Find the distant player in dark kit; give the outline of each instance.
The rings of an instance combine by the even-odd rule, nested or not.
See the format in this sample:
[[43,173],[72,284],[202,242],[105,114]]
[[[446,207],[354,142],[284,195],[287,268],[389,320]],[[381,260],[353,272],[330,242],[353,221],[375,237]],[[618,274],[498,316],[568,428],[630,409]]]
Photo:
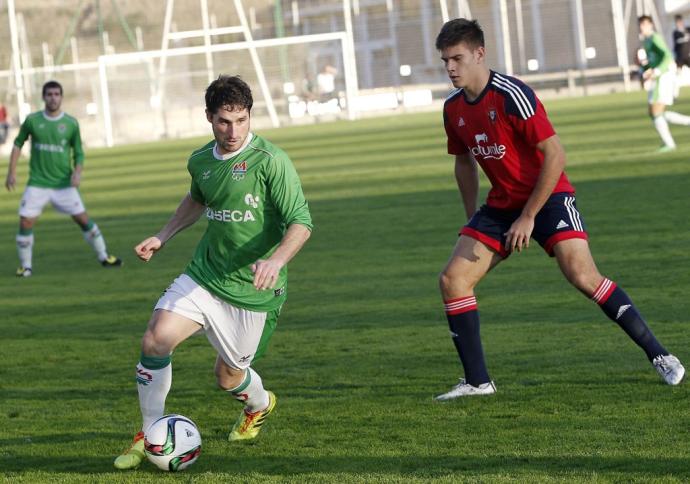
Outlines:
[[683,65],[690,66],[690,28],[686,27],[682,15],[675,15],[675,28],[672,34],[673,36],[673,41],[674,57],[678,68],[681,68]]
[[[590,253],[584,223],[577,209],[573,187],[564,173],[565,153],[541,103],[531,88],[518,79],[489,70],[486,66],[483,30],[476,21],[457,19],[445,23],[435,42],[454,87],[444,106],[444,119],[449,154],[455,155],[455,174],[469,222],[462,229],[452,256],[440,276],[440,285],[452,338],[464,369],[464,378],[449,391],[436,397],[439,402],[464,396],[493,394],[496,388],[486,368],[480,336],[479,317],[474,288],[490,270],[512,253],[528,248],[531,236],[556,260],[567,280],[592,300],[640,346],[666,383],[676,386],[685,375],[681,362],[659,343],[626,293],[612,281],[599,273]],[[486,204],[477,210],[478,182],[478,163],[492,183]]]

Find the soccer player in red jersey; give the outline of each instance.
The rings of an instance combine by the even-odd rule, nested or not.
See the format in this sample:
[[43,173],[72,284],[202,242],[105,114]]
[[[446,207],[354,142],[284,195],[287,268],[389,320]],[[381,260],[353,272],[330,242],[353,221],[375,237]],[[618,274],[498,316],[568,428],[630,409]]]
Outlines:
[[[456,18],[444,24],[435,42],[454,87],[444,106],[444,120],[449,154],[455,155],[455,174],[469,222],[463,228],[449,261],[440,276],[440,287],[453,340],[465,372],[464,378],[449,391],[436,397],[440,402],[464,396],[493,394],[496,388],[486,369],[480,336],[478,309],[473,289],[489,271],[513,252],[527,249],[531,237],[535,239],[551,257],[555,257],[562,272],[570,283],[592,300],[640,346],[666,383],[673,385],[679,384],[685,374],[682,364],[659,343],[626,293],[612,281],[599,273],[590,252],[584,223],[576,206],[574,189],[564,172],[565,153],[541,103],[532,89],[518,79],[492,71],[485,64],[484,32],[476,21]],[[486,203],[477,210],[478,184],[478,164],[492,183]]]

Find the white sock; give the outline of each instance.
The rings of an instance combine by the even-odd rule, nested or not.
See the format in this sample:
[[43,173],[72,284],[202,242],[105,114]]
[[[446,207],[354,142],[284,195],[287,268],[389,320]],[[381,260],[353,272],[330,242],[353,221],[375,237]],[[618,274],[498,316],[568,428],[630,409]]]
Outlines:
[[670,111],[665,111],[664,117],[669,123],[687,126],[690,126],[690,116],[680,114],[676,112]]
[[136,378],[141,412],[143,420],[142,430],[146,430],[151,423],[164,415],[165,403],[166,398],[171,386],[172,378],[172,365],[170,364],[160,369],[153,370],[146,368],[139,362],[136,368]]
[[269,397],[268,393],[263,387],[261,377],[252,368],[248,368],[245,373],[245,377],[242,383],[237,387],[228,391],[239,401],[244,402],[247,411],[251,413],[267,409],[269,405]]
[[21,268],[32,268],[32,249],[34,241],[34,234],[26,235],[17,234],[16,239],[16,244]]
[[669,129],[667,121],[663,114],[655,117],[653,119],[655,127],[661,138],[664,144],[669,147],[676,147],[675,143]]
[[102,261],[108,258],[105,241],[97,225],[95,223],[91,229],[83,232],[83,237],[96,253],[99,261]]

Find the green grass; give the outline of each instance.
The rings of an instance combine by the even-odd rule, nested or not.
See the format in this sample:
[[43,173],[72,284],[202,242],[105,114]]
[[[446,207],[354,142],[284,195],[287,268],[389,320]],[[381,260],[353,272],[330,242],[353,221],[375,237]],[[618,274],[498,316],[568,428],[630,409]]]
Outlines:
[[[0,349],[0,475],[12,482],[143,482],[157,480],[196,482],[255,482],[594,481],[681,482],[690,480],[688,386],[665,387],[637,347],[597,309],[564,281],[553,261],[536,245],[499,266],[478,288],[485,353],[499,392],[495,396],[435,405],[431,395],[447,390],[460,375],[437,289],[437,274],[445,263],[464,219],[438,112],[262,132],[291,155],[300,172],[316,226],[313,237],[291,266],[291,293],[267,357],[256,365],[266,385],[278,395],[278,407],[254,445],[229,444],[224,438],[240,407],[214,385],[212,349],[203,336],[191,338],[175,352],[173,385],[167,409],[194,418],[203,434],[204,448],[198,463],[180,475],[165,475],[147,464],[135,472],[116,472],[111,459],[127,445],[139,422],[134,372],[140,339],[157,296],[185,266],[202,231],[203,221],[180,235],[148,265],[137,262],[131,247],[163,225],[188,187],[185,156],[203,140],[174,141],[106,150],[89,150],[82,193],[90,213],[101,227],[112,251],[125,259],[123,270],[103,271],[71,222],[48,209],[37,226],[33,278],[16,281],[14,236],[19,192],[0,196]],[[644,93],[547,102],[549,114],[569,153],[568,173],[578,190],[578,204],[590,232],[592,249],[601,270],[629,292],[659,337],[681,360],[690,360],[688,322],[690,278],[688,212],[690,177],[690,129],[673,129],[680,149],[671,154],[655,155],[658,139],[645,113]],[[677,110],[690,113],[687,91]],[[19,180],[27,179],[24,160]]]

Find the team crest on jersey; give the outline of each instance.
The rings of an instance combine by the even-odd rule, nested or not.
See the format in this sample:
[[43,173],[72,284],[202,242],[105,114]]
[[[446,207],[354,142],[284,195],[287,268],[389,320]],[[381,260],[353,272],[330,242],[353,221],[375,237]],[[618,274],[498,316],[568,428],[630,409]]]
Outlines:
[[57,128],[60,133],[64,133],[66,129],[66,125],[64,123],[60,123],[57,127]]
[[232,179],[238,181],[244,179],[247,171],[246,161],[241,161],[243,162],[238,162],[233,165],[232,170]]
[[465,122],[463,117],[460,117],[458,123],[458,127],[460,127],[465,126]]
[[497,117],[497,114],[495,109],[490,109],[488,112],[488,114],[489,118],[492,123],[496,121]]

